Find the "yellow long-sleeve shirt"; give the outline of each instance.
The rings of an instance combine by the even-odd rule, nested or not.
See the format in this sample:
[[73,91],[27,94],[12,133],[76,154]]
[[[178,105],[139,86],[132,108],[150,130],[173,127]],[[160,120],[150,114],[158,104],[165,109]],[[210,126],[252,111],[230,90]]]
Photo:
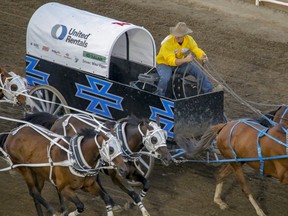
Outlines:
[[156,63],[159,64],[164,64],[172,66],[176,66],[175,62],[177,58],[178,59],[184,58],[187,53],[189,50],[195,54],[196,58],[201,59],[203,55],[205,52],[201,49],[200,49],[195,41],[190,35],[186,35],[184,38],[183,42],[181,45],[175,41],[175,39],[173,35],[169,35],[162,41],[161,46],[158,54],[156,57]]

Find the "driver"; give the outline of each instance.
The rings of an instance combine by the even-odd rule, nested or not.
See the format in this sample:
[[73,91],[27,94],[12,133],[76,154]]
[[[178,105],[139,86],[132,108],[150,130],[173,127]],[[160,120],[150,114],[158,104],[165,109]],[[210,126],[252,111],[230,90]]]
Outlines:
[[192,33],[192,30],[188,28],[184,22],[180,22],[174,27],[170,27],[170,34],[161,42],[161,46],[158,54],[156,57],[156,68],[160,78],[158,85],[157,94],[161,96],[165,96],[169,80],[171,79],[172,73],[178,66],[180,71],[188,70],[186,73],[195,77],[197,81],[198,85],[201,89],[200,93],[207,93],[213,91],[213,86],[206,76],[202,71],[196,64],[192,62],[193,58],[191,52],[195,54],[196,58],[204,62],[208,61],[208,58],[203,50],[199,48],[197,44],[192,37],[188,34]]

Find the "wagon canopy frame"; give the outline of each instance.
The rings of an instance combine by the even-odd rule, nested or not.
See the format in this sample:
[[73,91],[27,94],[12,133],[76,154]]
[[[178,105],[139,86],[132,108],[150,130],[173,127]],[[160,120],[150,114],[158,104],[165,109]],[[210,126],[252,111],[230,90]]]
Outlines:
[[[70,7],[62,4],[53,2],[45,4],[36,10],[29,22],[27,30],[26,50],[28,55],[36,57],[65,66],[99,75],[113,80],[113,77],[120,77],[112,72],[113,64],[127,63],[136,65],[134,69],[130,70],[130,73],[137,71],[139,67],[137,65],[143,65],[147,68],[155,67],[156,46],[153,38],[149,31],[142,27],[126,22],[124,22]],[[137,78],[138,72],[135,76]]]

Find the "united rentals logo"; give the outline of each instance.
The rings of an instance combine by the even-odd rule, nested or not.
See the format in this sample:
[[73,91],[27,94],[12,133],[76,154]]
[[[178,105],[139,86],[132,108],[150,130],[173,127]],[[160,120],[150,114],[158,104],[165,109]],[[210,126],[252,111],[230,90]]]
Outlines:
[[55,39],[60,40],[64,40],[65,38],[65,42],[69,43],[86,48],[88,46],[88,42],[87,41],[91,33],[85,34],[87,33],[83,33],[81,30],[77,30],[74,28],[70,28],[69,32],[68,29],[65,25],[57,24],[56,25],[52,27],[51,34],[51,36]]
[[67,34],[67,27],[64,25],[63,25],[58,24],[54,26],[51,31],[51,35],[54,39],[63,40]]

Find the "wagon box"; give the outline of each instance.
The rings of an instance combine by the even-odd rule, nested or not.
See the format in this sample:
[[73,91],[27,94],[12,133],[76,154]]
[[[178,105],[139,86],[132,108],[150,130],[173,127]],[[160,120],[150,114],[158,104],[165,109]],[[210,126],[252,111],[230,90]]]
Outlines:
[[[159,115],[161,125],[168,133],[169,138],[173,140],[179,135],[186,137],[200,136],[209,125],[224,121],[223,108],[223,91],[199,95],[189,94],[182,98],[156,96],[153,91],[146,90],[143,85],[139,86],[135,85],[139,80],[139,76],[155,69],[156,49],[154,40],[148,29],[129,23],[116,20],[73,8],[59,3],[48,3],[36,10],[28,23],[26,47],[27,51],[26,58],[26,77],[30,86],[40,85],[31,94],[44,99],[48,99],[53,102],[46,105],[44,101],[38,102],[38,110],[53,112],[60,115],[67,111],[67,107],[61,111],[57,108],[57,103],[61,103],[77,110],[87,111],[108,119],[120,119],[132,113],[139,117],[144,117],[154,121]],[[186,84],[179,89],[186,89]]]

